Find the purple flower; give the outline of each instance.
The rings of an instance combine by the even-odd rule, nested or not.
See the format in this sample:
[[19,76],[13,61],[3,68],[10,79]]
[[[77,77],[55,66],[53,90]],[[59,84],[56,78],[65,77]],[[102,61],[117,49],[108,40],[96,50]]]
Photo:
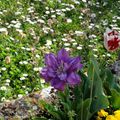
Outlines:
[[41,74],[42,78],[44,78],[46,82],[50,82],[52,87],[53,86],[56,89],[61,90],[63,91],[65,87],[66,84],[74,86],[75,85],[80,83],[80,77],[77,73],[77,71],[81,69],[82,68],[82,64],[79,62],[81,61],[80,57],[70,57],[68,52],[64,49],[59,50],[61,51],[58,51],[58,53],[56,57],[53,53],[47,54],[45,56],[45,63],[46,65],[42,70],[40,74]]

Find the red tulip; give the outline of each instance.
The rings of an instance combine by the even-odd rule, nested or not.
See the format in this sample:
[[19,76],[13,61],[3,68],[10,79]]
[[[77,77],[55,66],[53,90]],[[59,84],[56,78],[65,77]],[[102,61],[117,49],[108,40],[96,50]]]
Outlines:
[[118,49],[120,45],[120,33],[115,30],[110,30],[112,29],[107,28],[105,33],[104,34],[104,44],[105,48],[109,51],[114,51]]

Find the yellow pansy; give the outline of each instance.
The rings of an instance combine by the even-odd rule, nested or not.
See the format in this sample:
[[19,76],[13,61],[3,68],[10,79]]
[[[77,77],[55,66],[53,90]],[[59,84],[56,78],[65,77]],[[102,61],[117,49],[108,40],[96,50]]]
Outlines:
[[114,115],[108,115],[106,118],[106,120],[118,120],[117,117],[116,119]]
[[120,110],[116,110],[115,112],[114,110],[114,115],[117,120],[120,120]]
[[98,116],[101,117],[106,117],[108,114],[108,112],[107,112],[102,109],[98,112]]
[[120,120],[120,113],[114,115],[117,120]]
[[120,110],[116,110],[115,112],[114,110],[114,114],[120,114]]

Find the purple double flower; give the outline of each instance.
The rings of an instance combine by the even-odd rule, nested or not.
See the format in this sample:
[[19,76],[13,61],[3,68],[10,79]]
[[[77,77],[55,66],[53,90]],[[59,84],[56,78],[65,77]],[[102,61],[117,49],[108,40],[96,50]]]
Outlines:
[[47,54],[45,56],[45,64],[46,66],[42,69],[41,74],[40,72],[42,78],[44,78],[46,82],[50,82],[52,87],[53,86],[56,89],[63,91],[65,87],[66,83],[67,84],[71,86],[73,86],[80,83],[80,77],[77,73],[79,69],[80,70],[82,68],[82,64],[80,63],[81,61],[80,57],[70,57],[68,52],[64,49],[59,50],[61,51],[58,51],[58,53],[56,57],[53,53]]

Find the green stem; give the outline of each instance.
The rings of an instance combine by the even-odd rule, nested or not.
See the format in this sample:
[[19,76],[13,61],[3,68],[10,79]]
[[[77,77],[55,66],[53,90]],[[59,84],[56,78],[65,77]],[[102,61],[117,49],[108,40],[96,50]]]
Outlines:
[[88,120],[89,113],[92,101],[93,88],[94,78],[94,69],[93,67],[93,71],[92,74],[93,72],[92,78],[92,82],[90,92],[90,103],[88,109],[86,120]]

